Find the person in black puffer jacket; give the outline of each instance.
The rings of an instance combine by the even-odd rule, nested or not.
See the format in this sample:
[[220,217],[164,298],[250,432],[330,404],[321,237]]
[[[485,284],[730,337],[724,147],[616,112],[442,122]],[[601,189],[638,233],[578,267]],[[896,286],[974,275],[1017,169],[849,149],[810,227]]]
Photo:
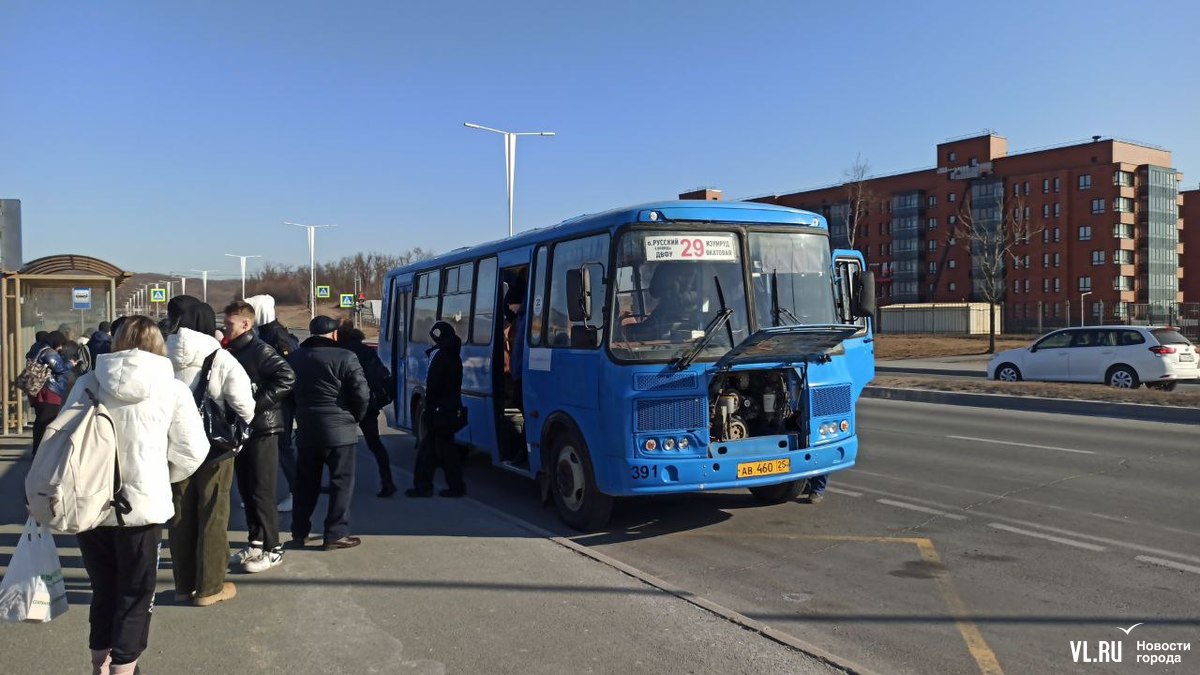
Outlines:
[[392,401],[390,374],[379,357],[377,351],[364,343],[365,336],[362,331],[344,323],[338,330],[338,345],[354,353],[363,369],[370,391],[370,407],[359,425],[367,445],[376,460],[380,477],[381,488],[376,496],[382,498],[391,497],[397,490],[393,479],[389,456],[380,436],[378,416],[383,407]]
[[465,426],[466,420],[461,394],[463,374],[461,358],[461,341],[451,324],[439,320],[429,332],[435,346],[426,352],[433,354],[428,370],[421,422],[424,431],[418,447],[414,476],[414,487],[406,491],[408,497],[432,497],[434,472],[439,465],[443,469],[448,487],[438,494],[445,497],[462,497],[467,493],[462,470],[462,455],[454,442],[455,433]]
[[360,539],[349,535],[349,509],[353,488],[358,425],[370,407],[369,388],[361,366],[354,354],[337,346],[338,321],[332,317],[317,316],[310,323],[311,337],[303,342],[290,359],[297,379],[294,397],[296,408],[298,460],[290,547],[304,547],[311,527],[311,518],[319,496],[323,467],[328,466],[330,470],[329,500],[324,532],[326,550],[349,548],[361,544]]
[[294,372],[282,356],[258,337],[253,329],[255,312],[251,304],[238,300],[225,307],[224,330],[229,342],[227,347],[246,371],[254,388],[255,415],[251,423],[251,437],[235,460],[235,475],[245,508],[249,536],[247,546],[232,558],[231,563],[242,566],[247,573],[260,572],[280,564],[283,557],[279,536],[276,490],[280,436],[284,429],[282,406],[284,400],[290,397],[296,381]]

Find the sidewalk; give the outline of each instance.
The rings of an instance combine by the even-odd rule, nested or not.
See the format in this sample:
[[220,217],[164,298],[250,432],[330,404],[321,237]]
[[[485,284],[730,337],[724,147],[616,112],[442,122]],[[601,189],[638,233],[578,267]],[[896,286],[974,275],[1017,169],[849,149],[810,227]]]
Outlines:
[[876,362],[876,372],[890,374],[915,374],[961,376],[975,376],[982,377],[986,376],[987,365],[992,355],[984,354],[974,354],[972,355],[945,356],[915,359],[900,359],[880,360]]
[[[236,599],[210,609],[166,605],[155,608],[149,648],[139,663],[144,673],[427,673],[826,673],[841,672],[539,536],[469,500],[375,498],[374,464],[360,447],[353,511],[354,533],[364,538],[362,547],[329,553],[316,549],[287,553],[283,566],[258,575],[230,575],[240,591]],[[87,582],[73,537],[56,536],[70,593],[71,611],[48,625],[0,625],[0,647],[6,672],[39,673],[87,672]],[[0,444],[0,565],[7,565],[24,519],[20,496],[28,460],[16,460],[24,449]],[[169,554],[164,543],[159,579],[159,599],[170,600]],[[242,531],[230,534],[234,547],[245,540]],[[400,436],[384,437],[393,453]],[[235,509],[234,527],[242,528],[241,509]]]

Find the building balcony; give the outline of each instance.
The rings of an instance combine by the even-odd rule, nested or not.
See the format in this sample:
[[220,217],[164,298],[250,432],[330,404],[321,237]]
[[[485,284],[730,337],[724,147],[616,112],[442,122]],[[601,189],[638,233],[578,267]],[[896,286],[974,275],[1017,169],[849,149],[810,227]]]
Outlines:
[[1136,188],[1132,186],[1121,186],[1116,186],[1118,196],[1134,199],[1138,197],[1138,192]]
[[1137,245],[1134,239],[1128,238],[1122,238],[1117,240],[1118,250],[1131,251],[1135,251]]
[[1120,264],[1116,266],[1118,276],[1122,276],[1131,277],[1136,275],[1136,268],[1134,264]]
[[1180,280],[1184,279],[1185,272],[1183,267],[1178,267],[1177,270],[1177,279],[1181,279]]
[[1130,212],[1116,212],[1117,222],[1124,224],[1128,224],[1133,225],[1137,224],[1137,214]]
[[1176,251],[1178,255],[1182,256],[1185,252],[1185,246],[1184,242],[1178,242],[1176,247]]
[[1125,290],[1123,291],[1115,291],[1113,295],[1115,300],[1119,302],[1137,302],[1138,292],[1133,290]]

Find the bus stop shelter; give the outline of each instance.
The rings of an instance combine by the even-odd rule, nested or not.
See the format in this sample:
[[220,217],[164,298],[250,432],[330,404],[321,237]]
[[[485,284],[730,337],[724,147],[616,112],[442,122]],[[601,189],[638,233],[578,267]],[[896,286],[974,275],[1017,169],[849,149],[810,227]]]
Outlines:
[[0,379],[4,384],[0,397],[3,413],[1,435],[20,434],[30,419],[27,396],[15,388],[15,379],[25,365],[25,356],[38,331],[64,330],[72,339],[87,338],[100,322],[113,320],[115,313],[117,288],[133,275],[99,259],[80,255],[57,255],[40,258],[26,264],[18,271],[0,271],[0,335],[3,341],[0,351]]

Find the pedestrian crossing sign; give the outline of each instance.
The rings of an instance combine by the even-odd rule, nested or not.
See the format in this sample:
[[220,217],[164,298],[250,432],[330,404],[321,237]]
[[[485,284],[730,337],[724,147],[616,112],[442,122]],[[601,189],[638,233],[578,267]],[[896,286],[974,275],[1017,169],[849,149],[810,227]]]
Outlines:
[[166,289],[160,288],[150,289],[150,299],[152,303],[166,303]]
[[319,299],[328,299],[331,297],[330,290],[330,286],[326,285],[320,285],[316,287],[316,297]]
[[339,297],[339,308],[354,308],[355,302],[354,295],[350,293],[342,293]]

